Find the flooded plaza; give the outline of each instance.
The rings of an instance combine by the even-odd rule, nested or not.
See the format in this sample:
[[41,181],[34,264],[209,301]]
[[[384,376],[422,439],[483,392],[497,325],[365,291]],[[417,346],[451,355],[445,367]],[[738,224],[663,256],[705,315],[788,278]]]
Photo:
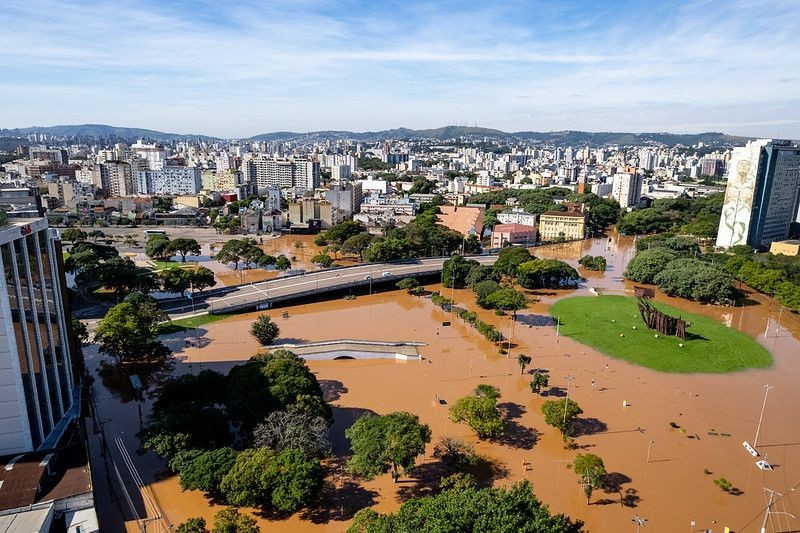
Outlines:
[[[278,343],[292,344],[343,339],[419,343],[420,362],[389,359],[308,361],[333,409],[332,437],[336,458],[331,462],[320,508],[279,519],[259,517],[263,531],[344,531],[355,511],[368,505],[380,512],[394,511],[407,498],[429,494],[438,479],[433,446],[443,435],[467,439],[487,461],[489,478],[499,487],[529,478],[537,496],[553,510],[584,521],[589,532],[630,531],[634,514],[648,519],[647,531],[722,531],[724,525],[737,532],[759,531],[768,497],[764,487],[786,494],[772,510],[800,515],[800,496],[791,491],[800,483],[800,416],[794,402],[800,403],[800,319],[760,295],[750,293],[744,307],[701,305],[657,294],[656,300],[715,319],[752,336],[774,355],[771,368],[728,374],[664,374],[609,357],[558,334],[547,309],[554,301],[567,296],[592,294],[591,288],[614,294],[632,293],[632,285],[622,280],[624,266],[633,254],[633,239],[615,236],[530,249],[534,256],[563,259],[577,268],[577,260],[585,254],[602,255],[608,260],[608,271],[600,273],[577,269],[587,279],[580,289],[527,291],[533,303],[513,320],[478,308],[473,292],[429,285],[499,328],[512,345],[508,358],[470,326],[433,305],[430,299],[395,291],[286,307],[269,312],[280,328]],[[100,359],[94,346],[86,349],[87,363],[97,381],[94,386],[98,412],[107,434],[121,437],[146,487],[134,501],[152,516],[160,509],[166,519],[149,523],[148,532],[179,524],[189,517],[202,516],[210,523],[220,508],[197,491],[181,491],[176,476],[164,477],[164,463],[152,453],[137,456],[138,406],[96,373]],[[432,429],[432,441],[414,473],[394,484],[387,473],[367,483],[348,478],[340,467],[349,450],[343,431],[367,410],[381,414],[399,410],[413,412]],[[174,374],[194,372],[207,368],[225,372],[261,349],[248,331],[258,312],[236,316],[165,338],[175,357]],[[466,425],[451,422],[448,407],[482,383],[498,386],[507,423],[507,434],[497,441],[479,441]],[[584,409],[577,426],[577,450],[566,450],[558,431],[545,424],[539,407],[547,398],[530,393],[531,372],[536,369],[549,370],[551,394],[562,398],[566,393]],[[615,486],[595,492],[589,506],[573,471],[566,467],[579,452],[600,455]],[[771,386],[757,447],[775,470],[760,470],[741,442],[753,442],[767,383]],[[102,481],[95,486],[101,519],[110,517],[125,505],[123,496],[111,492]],[[785,515],[772,515],[771,524],[778,531],[800,530],[800,522]],[[739,490],[735,494],[723,492],[712,481],[723,476]],[[519,352],[532,356],[533,361],[523,376],[515,358]],[[95,445],[91,446],[95,464],[104,464]],[[150,399],[141,404],[144,418],[149,410]]]

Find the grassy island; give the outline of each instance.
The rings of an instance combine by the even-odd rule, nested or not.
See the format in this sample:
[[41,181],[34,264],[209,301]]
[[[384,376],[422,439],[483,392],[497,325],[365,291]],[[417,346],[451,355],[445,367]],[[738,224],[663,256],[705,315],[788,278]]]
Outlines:
[[680,316],[689,323],[686,341],[673,336],[660,335],[646,327],[638,311],[636,298],[609,295],[607,296],[571,297],[556,302],[551,308],[551,315],[559,320],[561,334],[593,347],[610,356],[659,371],[673,373],[721,373],[734,372],[752,368],[765,368],[771,365],[772,359],[769,352],[748,335],[730,328],[710,318],[680,310],[658,302],[653,302],[658,309],[672,316]]

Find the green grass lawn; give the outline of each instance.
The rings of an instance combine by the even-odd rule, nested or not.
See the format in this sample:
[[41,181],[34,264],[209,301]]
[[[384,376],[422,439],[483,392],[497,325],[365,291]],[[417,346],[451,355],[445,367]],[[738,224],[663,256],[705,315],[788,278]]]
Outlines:
[[158,335],[166,335],[211,323],[230,317],[233,314],[206,314],[193,317],[179,319],[169,322],[165,322],[159,325],[158,331]]
[[612,357],[664,372],[677,373],[718,373],[733,372],[751,368],[765,368],[771,365],[772,359],[770,353],[753,339],[744,333],[732,329],[712,319],[680,310],[661,303],[653,302],[658,309],[672,316],[680,316],[689,323],[687,327],[687,339],[683,341],[674,336],[656,336],[656,332],[646,327],[639,313],[636,298],[609,295],[605,296],[573,297],[558,301],[551,308],[551,315],[560,320],[560,333],[595,348]]

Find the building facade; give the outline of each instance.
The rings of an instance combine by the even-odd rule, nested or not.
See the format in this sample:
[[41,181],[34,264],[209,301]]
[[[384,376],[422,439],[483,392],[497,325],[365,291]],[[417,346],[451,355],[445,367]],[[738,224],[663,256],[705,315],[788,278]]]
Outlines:
[[789,237],[790,224],[796,220],[800,203],[800,148],[785,140],[762,139],[748,142],[746,146],[734,148],[728,170],[726,191],[716,244],[719,248],[745,244],[760,249],[767,249],[773,241],[785,240]]
[[548,211],[540,215],[538,229],[540,241],[572,240],[585,238],[585,231],[586,219],[584,214],[576,211]]
[[0,266],[4,274],[0,284],[0,428],[0,455],[52,448],[68,423],[77,413],[78,397],[69,340],[69,326],[66,319],[60,250],[55,233],[48,229],[47,220],[41,218],[16,221],[0,227]]
[[505,224],[497,224],[492,228],[491,243],[491,248],[501,248],[505,243],[516,244],[524,244],[529,246],[536,242],[536,227],[514,223],[507,223]]
[[622,208],[633,207],[637,205],[641,199],[643,178],[639,173],[619,173],[614,175],[611,195],[619,203]]

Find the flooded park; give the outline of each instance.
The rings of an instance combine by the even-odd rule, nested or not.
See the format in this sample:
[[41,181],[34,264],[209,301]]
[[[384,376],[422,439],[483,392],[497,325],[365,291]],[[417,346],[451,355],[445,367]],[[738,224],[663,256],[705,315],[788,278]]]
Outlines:
[[[800,516],[800,496],[793,492],[800,481],[800,346],[800,318],[764,296],[749,290],[745,305],[738,307],[703,305],[656,293],[655,301],[716,320],[755,339],[773,355],[769,368],[724,374],[683,374],[659,372],[612,358],[560,334],[548,310],[553,302],[572,295],[633,294],[633,285],[621,279],[625,265],[634,253],[633,237],[611,237],[532,248],[534,256],[568,261],[587,280],[576,290],[526,290],[532,303],[513,319],[476,306],[474,292],[427,285],[496,326],[508,340],[508,357],[473,328],[425,298],[393,291],[284,307],[269,312],[280,328],[279,344],[346,340],[414,343],[422,359],[370,358],[308,361],[333,409],[332,439],[335,457],[329,461],[323,498],[318,508],[278,519],[256,515],[264,531],[344,531],[356,510],[370,506],[382,513],[396,510],[406,499],[430,494],[438,486],[437,460],[432,457],[433,444],[446,435],[468,440],[485,460],[487,478],[496,486],[507,486],[524,479],[531,480],[535,494],[553,510],[584,521],[587,531],[633,531],[632,516],[647,518],[647,531],[722,531],[725,526],[736,532],[760,531],[770,489],[782,494],[768,523],[776,531],[797,531],[800,523],[783,512]],[[124,493],[114,487],[120,476],[130,489],[133,506],[150,516],[164,515],[148,525],[148,531],[165,530],[197,515],[209,521],[221,507],[198,491],[181,491],[177,477],[167,475],[164,463],[151,452],[138,456],[136,434],[153,401],[133,402],[114,375],[104,375],[95,345],[84,349],[93,377],[98,416],[109,446],[126,448],[141,480],[134,483],[101,456],[101,447],[93,440],[92,455],[106,480],[95,487],[100,516],[113,525],[116,515],[130,516]],[[388,473],[366,482],[350,478],[341,467],[349,450],[343,431],[365,412],[386,413],[400,410],[414,413],[432,429],[432,441],[413,473],[394,483]],[[160,377],[209,369],[225,371],[262,349],[250,334],[250,326],[260,312],[231,317],[164,337],[175,356],[172,367],[155,371]],[[479,441],[466,425],[451,422],[447,410],[457,399],[467,395],[481,382],[498,387],[507,430],[499,440]],[[539,408],[546,398],[530,392],[531,368],[550,372],[549,397],[574,399],[584,411],[575,425],[577,450],[566,449],[558,430],[546,425]],[[611,481],[588,505],[575,474],[568,466],[579,452],[602,456]],[[757,447],[774,469],[762,471],[741,443],[753,442],[765,397],[765,384],[769,386]],[[609,267],[604,273],[578,268],[577,260],[585,254],[605,256]],[[266,253],[315,254],[308,239],[295,249],[279,245]],[[519,352],[533,357],[528,373],[522,374],[515,358]],[[722,476],[736,488],[725,493],[713,483]],[[125,525],[131,532],[139,529],[131,520]]]

